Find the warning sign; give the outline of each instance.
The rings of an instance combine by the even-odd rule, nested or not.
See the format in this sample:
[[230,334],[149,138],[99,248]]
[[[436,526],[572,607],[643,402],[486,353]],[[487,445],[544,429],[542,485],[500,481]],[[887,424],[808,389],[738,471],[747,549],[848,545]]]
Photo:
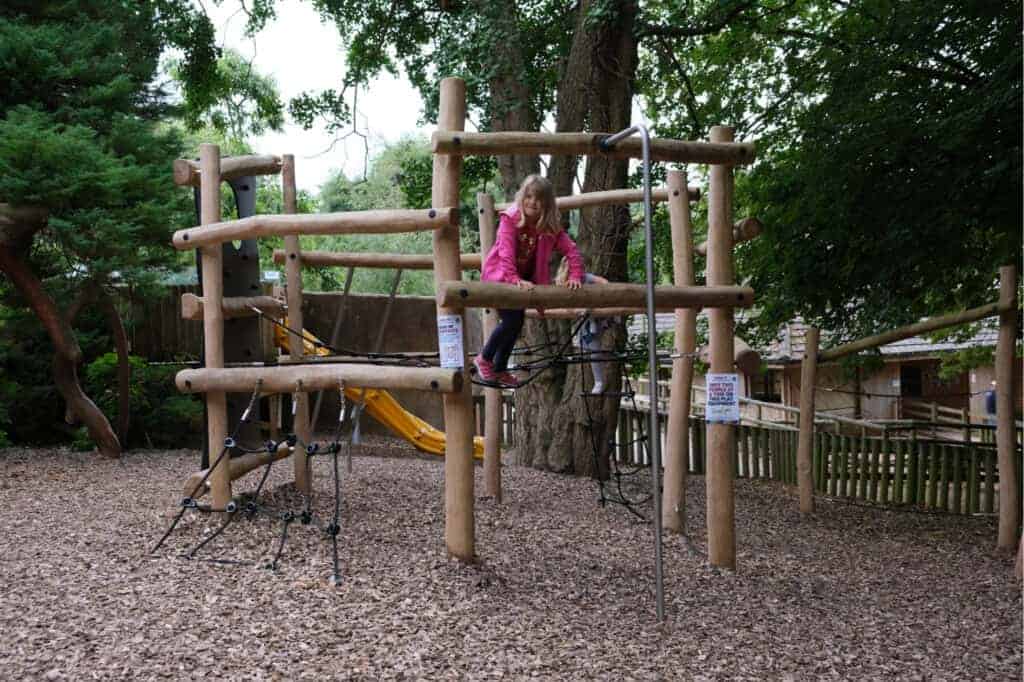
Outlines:
[[437,318],[439,357],[441,368],[461,369],[464,365],[463,336],[462,329],[462,315],[441,315]]
[[707,400],[706,409],[706,422],[711,423],[725,423],[734,424],[739,423],[740,419],[738,392],[738,375],[733,373],[708,373],[706,377]]

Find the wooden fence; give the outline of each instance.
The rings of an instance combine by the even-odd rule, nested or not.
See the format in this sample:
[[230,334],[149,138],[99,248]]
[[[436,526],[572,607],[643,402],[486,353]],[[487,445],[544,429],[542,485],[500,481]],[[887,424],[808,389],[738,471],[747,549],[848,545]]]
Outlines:
[[[816,431],[812,466],[816,494],[893,507],[910,507],[957,514],[995,514],[998,510],[1000,485],[994,444],[927,439],[884,433],[878,436],[850,435]],[[733,461],[736,477],[776,481],[786,485],[796,485],[797,429],[789,426],[737,425]],[[628,466],[649,465],[647,450],[641,437],[648,432],[649,416],[647,409],[624,404],[619,411],[619,423],[614,456],[619,464]],[[702,476],[706,470],[706,423],[701,416],[691,416],[688,473]],[[505,391],[503,403],[503,442],[508,447],[514,446],[515,410],[511,391]],[[663,448],[667,434],[667,419],[661,418],[659,423]],[[1022,469],[1021,451],[1017,450],[1017,469]]]

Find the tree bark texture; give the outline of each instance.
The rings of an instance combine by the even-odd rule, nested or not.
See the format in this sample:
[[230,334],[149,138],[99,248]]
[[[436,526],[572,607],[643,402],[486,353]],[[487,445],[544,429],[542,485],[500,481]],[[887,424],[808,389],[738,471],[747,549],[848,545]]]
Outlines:
[[81,388],[77,375],[77,365],[82,359],[81,350],[73,333],[51,297],[46,293],[41,282],[15,249],[6,244],[0,244],[0,268],[19,291],[44,327],[55,347],[54,368],[54,378],[59,391],[80,421],[84,424],[101,454],[108,457],[120,457],[121,445],[108,420]]
[[[107,318],[118,359],[117,375],[118,379],[118,404],[117,435],[121,443],[126,447],[128,443],[128,431],[130,424],[130,388],[131,368],[129,354],[129,345],[127,333],[113,298],[97,284],[93,282],[82,288],[79,294],[65,312],[65,319],[69,328],[72,328],[77,317],[86,304],[99,302]],[[73,408],[69,402],[64,420],[70,425],[78,422]]]
[[[517,4],[514,0],[505,0],[486,4],[488,12],[493,12],[494,23],[499,27],[499,38],[496,43],[495,72],[490,81],[489,125],[492,132],[513,131],[533,131],[539,127],[539,122],[530,104],[532,95],[524,77],[526,66],[520,47],[522,40],[528,40],[529,36],[519,36],[515,24]],[[535,155],[509,155],[496,157],[505,198],[511,200],[525,176],[540,172],[539,157]],[[503,39],[502,36],[516,36],[517,39]]]
[[[580,395],[593,385],[588,364],[575,364],[564,366],[555,365],[527,387],[516,392],[517,421],[516,459],[521,463],[547,470],[603,477],[606,473],[610,448],[617,427],[618,397],[585,398]],[[618,131],[629,126],[637,52],[634,28],[637,7],[631,2],[617,2],[617,14],[598,26],[585,22],[590,1],[581,2],[572,47],[560,81],[557,100],[557,131],[564,132],[591,130]],[[626,253],[631,225],[627,206],[584,208],[577,241],[588,271],[606,276],[612,281],[626,282],[627,269]],[[628,161],[593,157],[585,160],[583,192],[624,188],[628,177]],[[527,323],[523,341],[531,346],[552,341],[559,346],[568,341],[571,323],[540,320]],[[571,193],[578,160],[553,157],[549,175],[559,196]],[[622,349],[625,341],[624,325],[616,324],[605,339],[606,348]],[[606,363],[608,391],[617,391],[621,380],[620,366]],[[595,459],[595,442],[599,449]]]

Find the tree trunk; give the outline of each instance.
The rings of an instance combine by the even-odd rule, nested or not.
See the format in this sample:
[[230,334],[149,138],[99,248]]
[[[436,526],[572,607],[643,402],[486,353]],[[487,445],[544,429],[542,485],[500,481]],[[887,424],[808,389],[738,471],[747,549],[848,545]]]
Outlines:
[[[604,477],[616,428],[619,398],[615,396],[602,399],[586,398],[579,395],[592,385],[588,365],[554,366],[516,395],[517,421],[517,461],[546,470]],[[634,28],[636,5],[630,2],[616,2],[617,14],[599,26],[583,26],[591,1],[581,3],[572,48],[560,81],[557,105],[557,130],[566,132],[587,129],[614,132],[629,126],[637,55]],[[627,207],[597,207],[584,210],[577,241],[589,271],[609,277],[613,281],[627,281],[626,249],[631,226]],[[587,160],[583,192],[625,187],[628,171],[628,161],[591,157]],[[558,345],[567,342],[570,324],[541,320],[528,323],[524,337],[529,346],[551,341]],[[553,159],[550,174],[558,194],[570,194],[576,171],[576,159]],[[621,380],[620,367],[608,364],[608,391],[617,391]],[[614,348],[623,348],[626,329],[620,324],[613,329]]]
[[40,281],[12,247],[0,242],[0,268],[9,278],[22,295],[45,328],[55,347],[54,375],[57,388],[86,428],[101,454],[108,457],[120,457],[121,446],[107,419],[82,390],[78,380],[76,368],[82,357],[81,351],[73,334],[51,297],[45,291]]
[[[530,104],[532,95],[523,77],[526,67],[520,47],[522,40],[527,40],[529,36],[519,36],[515,24],[517,3],[509,0],[498,3],[486,3],[487,11],[492,13],[493,21],[498,28],[495,60],[496,72],[490,81],[489,123],[491,132],[510,131],[533,131],[539,127],[539,122]],[[539,157],[535,155],[507,155],[496,157],[505,198],[510,201],[524,178],[540,171]],[[503,36],[516,36],[517,39],[504,39]]]
[[[77,316],[86,304],[99,301],[107,318],[118,359],[118,408],[117,435],[124,447],[128,447],[128,431],[130,424],[130,389],[131,367],[129,355],[129,346],[127,333],[112,297],[97,283],[92,282],[81,290],[78,296],[66,310],[65,317],[68,326],[72,329]],[[69,424],[78,423],[72,404],[68,403],[64,420]]]
[[118,359],[117,373],[118,377],[118,401],[117,434],[120,441],[126,448],[128,443],[128,431],[130,424],[130,398],[131,366],[129,356],[128,336],[122,320],[112,297],[105,291],[100,291],[100,301],[107,318]]

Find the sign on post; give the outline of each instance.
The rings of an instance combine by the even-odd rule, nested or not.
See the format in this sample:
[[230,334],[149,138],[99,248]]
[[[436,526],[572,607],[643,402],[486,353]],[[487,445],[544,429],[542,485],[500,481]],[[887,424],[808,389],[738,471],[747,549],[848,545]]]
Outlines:
[[441,368],[460,369],[464,366],[463,338],[462,327],[462,315],[439,315],[437,319],[439,356]]
[[732,373],[707,373],[706,378],[706,422],[711,423],[739,424],[740,418],[738,388],[738,374]]

